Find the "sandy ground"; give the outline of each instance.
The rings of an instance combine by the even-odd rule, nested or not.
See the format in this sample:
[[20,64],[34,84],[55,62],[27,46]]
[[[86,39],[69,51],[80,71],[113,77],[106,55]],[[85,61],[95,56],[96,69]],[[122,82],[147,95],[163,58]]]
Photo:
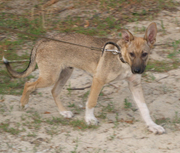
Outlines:
[[[0,132],[0,152],[8,153],[23,152],[32,153],[30,152],[45,153],[53,152],[72,153],[105,153],[165,153],[176,153],[180,152],[180,68],[177,69],[162,73],[152,72],[146,72],[147,76],[142,78],[142,84],[146,101],[152,117],[154,121],[157,120],[165,128],[166,133],[162,135],[156,135],[148,131],[133,100],[130,92],[125,81],[118,82],[114,82],[105,86],[102,91],[102,95],[100,95],[96,109],[95,114],[100,122],[98,128],[87,129],[83,130],[76,128],[72,125],[52,124],[48,124],[44,121],[53,117],[61,118],[50,92],[52,87],[43,89],[39,89],[30,96],[29,107],[25,110],[20,110],[19,106],[20,96],[5,95],[1,98],[0,107],[0,126],[3,126],[3,123],[10,123],[9,128],[14,128],[20,130],[21,132],[14,135],[9,132]],[[162,11],[154,21],[157,23],[159,32],[157,38],[157,43],[171,42],[180,39],[180,26],[176,24],[175,17],[180,23],[180,11],[172,13],[173,12]],[[71,120],[84,120],[84,108],[89,89],[83,90],[76,90],[71,91],[67,90],[62,91],[61,98],[65,106],[72,110],[75,114],[75,117]],[[76,69],[64,88],[82,87],[89,86],[92,80],[91,76],[85,73],[84,71]],[[169,60],[167,57],[167,53],[162,51],[167,49],[160,46],[154,49],[151,55],[151,59],[160,60]],[[136,31],[137,27],[146,27],[151,21],[144,21],[136,23],[131,23],[125,26],[136,35],[144,35],[142,31]],[[41,120],[45,120],[38,124],[34,123],[32,114],[34,114],[39,115]],[[166,33],[164,35],[161,27],[161,23],[162,17]],[[129,108],[125,108],[125,101],[133,105]],[[35,77],[32,80],[38,76],[38,70],[32,73]],[[35,125],[39,125],[38,129]],[[171,51],[172,47],[168,50]]]

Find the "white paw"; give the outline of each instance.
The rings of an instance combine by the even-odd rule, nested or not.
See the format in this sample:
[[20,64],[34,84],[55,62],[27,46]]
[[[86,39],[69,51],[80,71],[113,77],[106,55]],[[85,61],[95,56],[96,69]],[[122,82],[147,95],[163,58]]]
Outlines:
[[89,125],[98,125],[99,122],[96,118],[92,116],[93,117],[87,117],[86,115],[85,120],[88,126]]
[[60,114],[65,118],[71,118],[75,115],[70,111],[60,111]]
[[94,108],[88,109],[87,107],[86,110],[85,120],[88,126],[89,125],[97,125],[99,123],[95,116],[94,115]]
[[165,129],[161,126],[154,123],[152,124],[151,124],[147,126],[149,130],[155,134],[161,134],[165,133]]
[[27,104],[24,105],[24,106],[20,104],[20,108],[22,109],[26,109],[30,106]]

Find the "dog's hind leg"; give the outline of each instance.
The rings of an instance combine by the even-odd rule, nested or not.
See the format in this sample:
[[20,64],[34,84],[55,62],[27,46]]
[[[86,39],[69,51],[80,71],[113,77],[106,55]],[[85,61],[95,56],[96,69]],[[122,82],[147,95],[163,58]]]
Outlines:
[[73,113],[71,111],[67,111],[65,107],[62,104],[60,100],[60,93],[63,87],[71,75],[73,71],[73,68],[68,67],[68,68],[63,69],[60,74],[59,78],[52,90],[52,92],[51,90],[54,99],[58,107],[60,114],[64,116],[65,118],[69,118],[73,117]]
[[22,96],[20,101],[21,105],[22,108],[26,108],[29,100],[29,96],[31,92],[32,92],[38,88],[48,87],[48,86],[52,85],[52,83],[51,79],[47,79],[40,77],[39,77],[37,81],[33,82],[26,82],[24,88]]

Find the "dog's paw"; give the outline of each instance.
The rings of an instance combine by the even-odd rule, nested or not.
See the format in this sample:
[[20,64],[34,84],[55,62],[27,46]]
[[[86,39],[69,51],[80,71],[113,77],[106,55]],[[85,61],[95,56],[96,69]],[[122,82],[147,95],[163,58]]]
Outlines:
[[155,134],[161,134],[165,133],[165,129],[161,126],[154,123],[152,124],[151,124],[147,126],[149,131],[153,132]]
[[65,118],[71,118],[75,115],[70,111],[60,111],[60,114]]
[[21,103],[20,105],[20,109],[23,110],[27,109],[29,106],[28,104],[22,105]]
[[99,121],[95,118],[97,117],[91,116],[86,116],[85,119],[87,125],[98,125],[99,123]]
[[85,119],[87,125],[98,125],[99,122],[94,115],[94,108],[88,109],[90,108],[86,108]]

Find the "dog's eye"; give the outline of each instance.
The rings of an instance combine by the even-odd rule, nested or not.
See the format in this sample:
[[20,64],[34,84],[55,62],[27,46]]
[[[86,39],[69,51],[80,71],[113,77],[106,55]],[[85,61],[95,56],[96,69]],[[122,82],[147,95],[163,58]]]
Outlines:
[[129,53],[131,57],[135,57],[135,54],[131,52]]
[[142,53],[142,57],[148,56],[147,55],[147,53]]
[[142,57],[146,57],[148,54],[149,53],[144,53],[143,52]]

